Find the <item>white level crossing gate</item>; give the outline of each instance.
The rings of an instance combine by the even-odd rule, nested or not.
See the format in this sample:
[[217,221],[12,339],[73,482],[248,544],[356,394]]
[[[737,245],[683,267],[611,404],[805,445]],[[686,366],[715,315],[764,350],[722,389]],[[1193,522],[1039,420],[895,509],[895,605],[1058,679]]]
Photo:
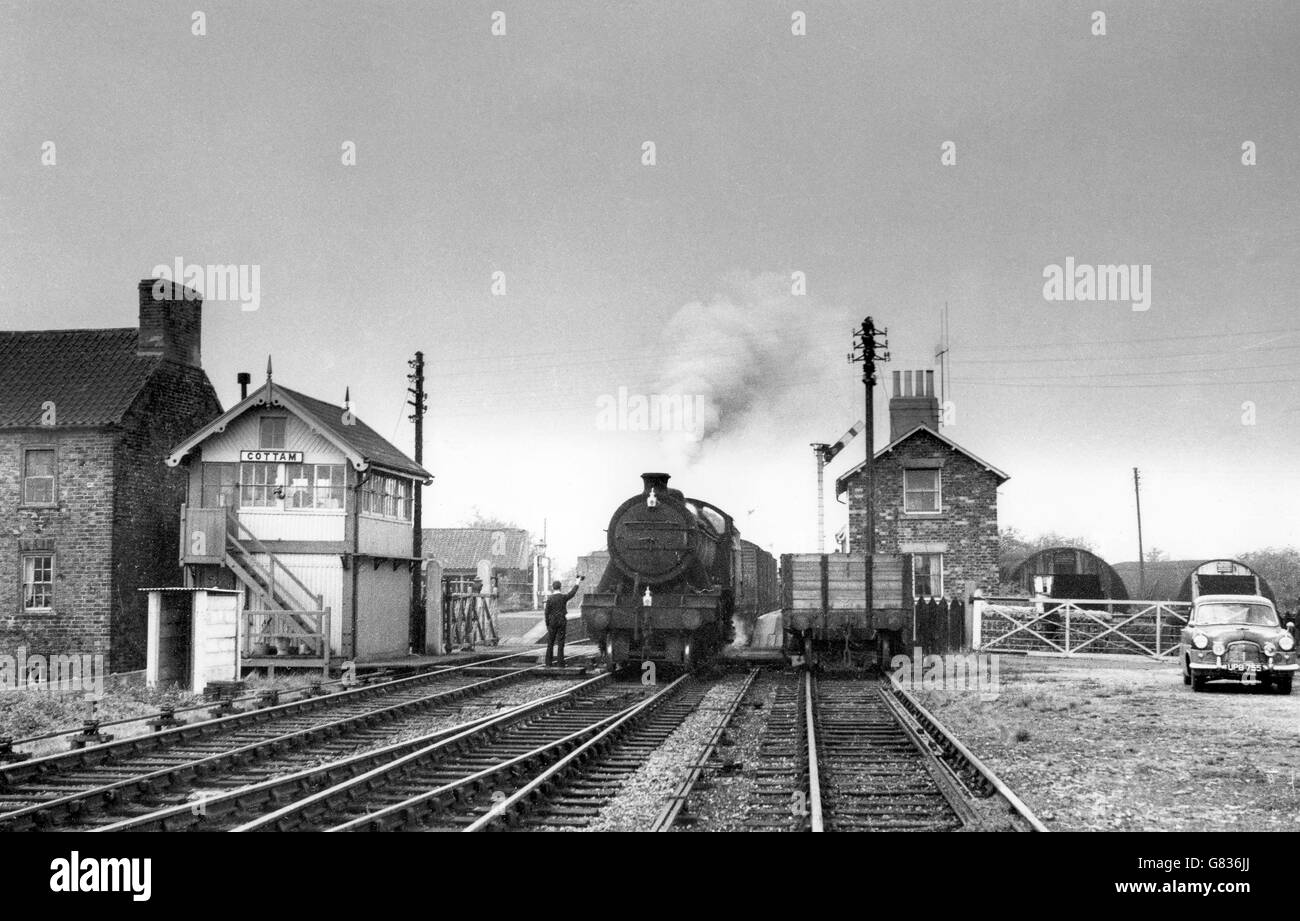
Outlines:
[[1176,654],[1182,628],[1187,624],[1191,606],[1188,602],[1152,601],[1117,601],[1106,599],[993,598],[975,598],[972,614],[972,646],[983,651],[1037,652],[1069,656],[1095,654],[1129,654],[1160,658]]

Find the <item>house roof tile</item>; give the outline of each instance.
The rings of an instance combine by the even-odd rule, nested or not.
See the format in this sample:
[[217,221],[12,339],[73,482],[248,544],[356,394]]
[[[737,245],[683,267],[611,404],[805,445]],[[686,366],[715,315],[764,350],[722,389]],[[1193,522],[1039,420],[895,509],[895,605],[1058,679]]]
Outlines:
[[0,332],[0,428],[29,427],[40,425],[46,402],[53,402],[58,425],[106,426],[120,421],[162,360],[155,356],[137,356],[138,330],[131,328],[119,329]]

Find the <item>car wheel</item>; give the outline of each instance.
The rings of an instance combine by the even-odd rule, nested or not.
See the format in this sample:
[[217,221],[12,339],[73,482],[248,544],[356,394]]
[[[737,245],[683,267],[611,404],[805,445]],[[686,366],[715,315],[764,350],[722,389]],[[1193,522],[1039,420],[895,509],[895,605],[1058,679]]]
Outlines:
[[1184,659],[1184,665],[1182,673],[1182,678],[1184,685],[1190,685],[1192,680],[1191,675],[1189,660]]
[[1288,695],[1292,693],[1293,677],[1292,673],[1284,676],[1277,676],[1275,680],[1275,686],[1279,694]]
[[1203,675],[1193,674],[1191,681],[1191,687],[1194,692],[1202,692],[1205,688],[1207,679]]

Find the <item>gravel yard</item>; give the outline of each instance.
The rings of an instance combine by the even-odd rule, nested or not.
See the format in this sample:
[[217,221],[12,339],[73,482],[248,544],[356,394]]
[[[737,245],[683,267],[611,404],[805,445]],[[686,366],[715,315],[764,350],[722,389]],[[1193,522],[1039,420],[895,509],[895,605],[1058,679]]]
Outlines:
[[1000,692],[995,700],[981,700],[977,693],[954,691],[917,691],[918,698],[1054,830],[1294,830],[1300,822],[1300,758],[1300,694],[1286,697],[1258,687],[1219,682],[1196,694],[1183,684],[1177,663],[1115,657],[1091,660],[1009,656],[999,658]]

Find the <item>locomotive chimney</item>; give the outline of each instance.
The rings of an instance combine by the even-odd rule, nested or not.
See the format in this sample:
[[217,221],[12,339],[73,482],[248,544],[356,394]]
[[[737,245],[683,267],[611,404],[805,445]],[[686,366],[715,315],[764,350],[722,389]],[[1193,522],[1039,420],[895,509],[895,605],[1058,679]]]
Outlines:
[[643,485],[644,483],[643,495],[649,495],[652,490],[656,490],[662,493],[669,491],[667,486],[670,475],[666,473],[650,472],[642,473]]

